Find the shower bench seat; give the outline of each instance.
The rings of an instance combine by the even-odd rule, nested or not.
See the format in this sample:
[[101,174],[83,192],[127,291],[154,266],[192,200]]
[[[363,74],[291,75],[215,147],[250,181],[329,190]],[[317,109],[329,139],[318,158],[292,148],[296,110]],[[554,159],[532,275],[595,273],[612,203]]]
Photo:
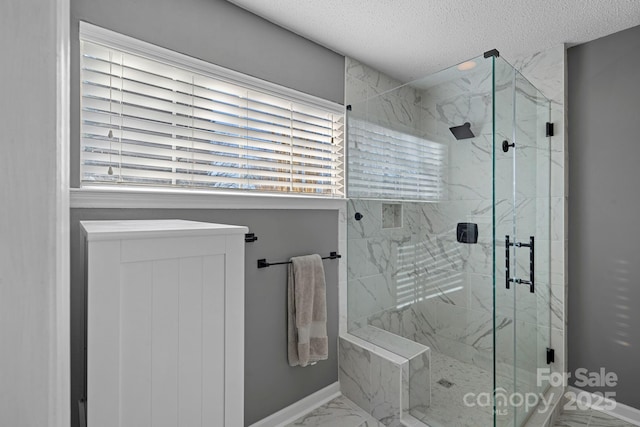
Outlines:
[[424,412],[431,404],[430,379],[430,351],[428,347],[376,327],[368,325],[344,335],[339,338],[339,379],[342,393],[385,425],[419,425],[411,415],[412,411]]

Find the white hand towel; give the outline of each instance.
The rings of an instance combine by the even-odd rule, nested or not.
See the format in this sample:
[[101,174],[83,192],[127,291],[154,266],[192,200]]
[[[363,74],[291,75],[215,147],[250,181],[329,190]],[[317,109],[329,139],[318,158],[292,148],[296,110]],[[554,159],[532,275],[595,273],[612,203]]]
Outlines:
[[326,329],[326,285],[322,259],[318,254],[291,258],[291,263],[288,267],[288,357],[290,366],[299,366],[304,367],[312,363],[328,359],[328,341]]

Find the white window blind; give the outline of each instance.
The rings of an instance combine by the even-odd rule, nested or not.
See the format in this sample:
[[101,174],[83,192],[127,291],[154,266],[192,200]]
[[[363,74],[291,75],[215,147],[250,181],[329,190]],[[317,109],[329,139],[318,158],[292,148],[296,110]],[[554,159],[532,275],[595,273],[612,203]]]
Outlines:
[[202,70],[202,62],[197,69],[166,62],[166,55],[180,61],[182,55],[165,50],[161,59],[139,54],[81,38],[81,180],[83,186],[94,184],[141,185],[188,188],[210,188],[343,197],[343,147],[344,117],[342,112],[288,98],[270,90],[255,89],[255,80],[247,86]]
[[350,116],[348,123],[348,196],[353,197],[404,200],[442,200],[445,196],[445,182],[446,162],[448,154],[447,146],[408,134],[400,132]]

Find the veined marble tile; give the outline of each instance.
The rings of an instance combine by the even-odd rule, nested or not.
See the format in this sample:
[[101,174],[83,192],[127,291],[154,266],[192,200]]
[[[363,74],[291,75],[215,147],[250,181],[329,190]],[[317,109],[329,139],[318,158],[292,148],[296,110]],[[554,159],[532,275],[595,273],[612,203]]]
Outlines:
[[[511,313],[511,318],[521,321],[536,325],[544,326],[548,328],[550,323],[549,300],[549,285],[544,283],[540,280],[536,279],[535,293],[531,293],[529,285],[521,284],[512,284],[511,289],[514,293],[515,305],[515,312]],[[527,262],[527,270],[519,269],[518,277],[528,279],[528,271],[529,267]]]
[[[550,285],[550,324],[552,328],[560,330],[566,329],[565,308],[565,299],[566,287],[562,285]],[[547,308],[544,306],[543,310]]]
[[436,334],[452,340],[461,342],[481,351],[491,351],[493,347],[493,318],[491,314],[483,311],[478,311],[461,308],[441,303],[437,303],[436,314],[437,312],[437,321]]
[[586,427],[589,425],[589,421],[591,417],[591,411],[581,411],[566,411],[560,414],[556,421],[554,427]]
[[381,274],[385,274],[390,271],[394,271],[393,266],[394,261],[391,254],[391,243],[389,239],[383,238],[371,238],[367,239],[351,239],[347,241],[348,259],[349,261],[347,266],[348,276],[349,280],[357,278],[367,277]]
[[368,317],[368,324],[397,335],[402,336],[402,325],[404,316],[407,315],[405,309],[387,309]]
[[566,286],[565,282],[566,268],[566,248],[567,240],[553,240],[550,244],[550,248],[551,252],[550,257],[551,282],[553,285]]
[[348,283],[349,316],[354,320],[366,318],[374,314],[387,309],[393,308],[396,303],[396,289],[395,284],[391,282],[391,278],[386,275],[378,274],[378,275],[357,279],[351,279]]
[[605,413],[595,410],[591,410],[591,417],[589,421],[589,427],[631,427],[635,425],[616,418],[609,415]]
[[348,404],[345,397],[341,396],[304,415],[287,426],[290,427],[357,427],[367,420],[361,414]]
[[[479,310],[493,313],[493,276],[489,275],[484,275],[469,273],[466,277],[469,295],[468,299],[470,308],[474,310]],[[513,296],[511,292],[505,288],[504,274],[496,279],[496,307],[498,315],[508,315],[513,309]]]
[[[347,73],[345,76],[345,104],[353,106],[351,111],[355,111],[359,116],[366,117],[366,100],[375,95],[375,93],[371,85],[365,81],[357,77]],[[348,114],[352,114],[350,111]]]
[[415,96],[403,97],[399,90],[392,90],[367,99],[367,120],[401,132],[416,133],[412,132],[417,128],[419,119],[415,102]]
[[440,202],[436,203],[426,203],[420,204],[421,215],[420,222],[420,232],[423,233],[424,237],[431,236],[437,236],[451,229],[451,218],[449,218],[446,208],[449,204],[448,202]]
[[448,127],[461,124],[468,121],[472,124],[472,128],[477,135],[484,132],[490,118],[491,92],[491,76],[489,67],[480,67],[475,70],[455,79],[451,79],[443,83],[433,86],[422,92],[423,123],[432,126],[440,126],[439,133],[445,135],[448,131]]
[[339,380],[342,393],[360,407],[366,411],[370,410],[371,391],[370,372],[371,352],[342,338],[339,338]]
[[386,426],[400,426],[401,390],[402,375],[400,366],[374,354],[371,355],[371,408],[370,412],[372,416]]
[[401,410],[402,418],[406,418],[406,415],[409,414],[410,388],[409,362],[408,360],[401,365],[401,376],[402,374],[401,383]]
[[408,307],[404,312],[402,319],[402,335],[407,338],[426,345],[427,337],[433,336],[436,332],[436,299],[426,299],[428,300],[418,301]]
[[493,274],[493,243],[479,243],[477,244],[466,245],[468,253],[467,258],[465,263],[466,267],[466,272],[471,273],[485,275],[489,275]]
[[542,52],[537,53],[531,56],[514,61],[513,65],[517,69],[548,98],[558,102],[564,102],[564,68],[565,48],[562,44]]
[[286,427],[350,427],[384,427],[381,424],[344,396],[339,396],[291,423]]
[[[420,344],[396,334],[391,333],[382,329],[369,325],[360,330],[351,332],[352,334],[378,347],[380,347],[404,359],[411,359],[424,352],[427,348]],[[400,359],[393,359],[392,362],[398,364]]]
[[551,197],[548,203],[548,210],[546,204],[542,205],[540,211],[535,213],[539,215],[537,225],[536,234],[542,236],[549,236],[548,239],[554,241],[565,241],[565,232],[564,228],[565,220],[565,197]]
[[409,360],[408,373],[408,408],[409,413],[413,410],[417,410],[424,412],[430,408],[431,404],[431,373],[430,350],[428,350]]
[[538,348],[538,326],[534,324],[519,321],[515,321],[515,353],[516,359],[515,363],[517,367],[521,368],[529,372],[535,372],[538,367],[538,352],[546,352],[546,348]]
[[403,208],[403,216],[402,227],[403,233],[407,234],[411,238],[411,242],[414,243],[421,240],[422,203],[405,203],[402,204]]
[[[416,408],[409,412],[418,419],[431,426],[455,427],[488,426],[493,424],[491,411],[493,406],[469,406],[464,404],[464,396],[468,393],[473,393],[477,395],[481,393],[491,392],[493,386],[491,373],[437,352],[431,352],[431,405],[423,410]],[[443,379],[454,384],[450,387],[445,387],[437,382]]]
[[346,74],[348,75],[366,82],[373,87],[377,89],[377,93],[380,93],[398,88],[402,84],[397,80],[392,78],[350,57],[346,57]]
[[490,200],[492,196],[492,179],[493,181],[491,154],[491,139],[483,134],[475,138],[456,141],[450,145],[450,157],[448,169],[448,176],[444,179],[450,200],[479,199]]
[[551,331],[551,348],[553,348],[555,352],[555,362],[551,366],[553,372],[567,372],[567,360],[565,351],[566,347],[566,338],[565,331],[552,328]]

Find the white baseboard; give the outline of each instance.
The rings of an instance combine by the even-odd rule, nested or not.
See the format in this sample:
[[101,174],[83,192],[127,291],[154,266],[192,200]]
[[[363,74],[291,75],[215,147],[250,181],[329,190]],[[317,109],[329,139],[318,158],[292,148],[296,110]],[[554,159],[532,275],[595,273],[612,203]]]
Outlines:
[[339,384],[340,383],[336,382],[324,388],[265,418],[251,425],[250,427],[283,427],[304,415],[341,395]]
[[606,410],[601,407],[595,406],[589,406],[594,410],[602,412],[619,419],[633,424],[640,427],[640,410],[606,398],[603,402],[601,397],[583,390],[570,386],[567,390],[576,393],[576,397],[581,394],[589,395],[585,402],[600,402],[607,407],[613,407],[613,409],[608,409]]

